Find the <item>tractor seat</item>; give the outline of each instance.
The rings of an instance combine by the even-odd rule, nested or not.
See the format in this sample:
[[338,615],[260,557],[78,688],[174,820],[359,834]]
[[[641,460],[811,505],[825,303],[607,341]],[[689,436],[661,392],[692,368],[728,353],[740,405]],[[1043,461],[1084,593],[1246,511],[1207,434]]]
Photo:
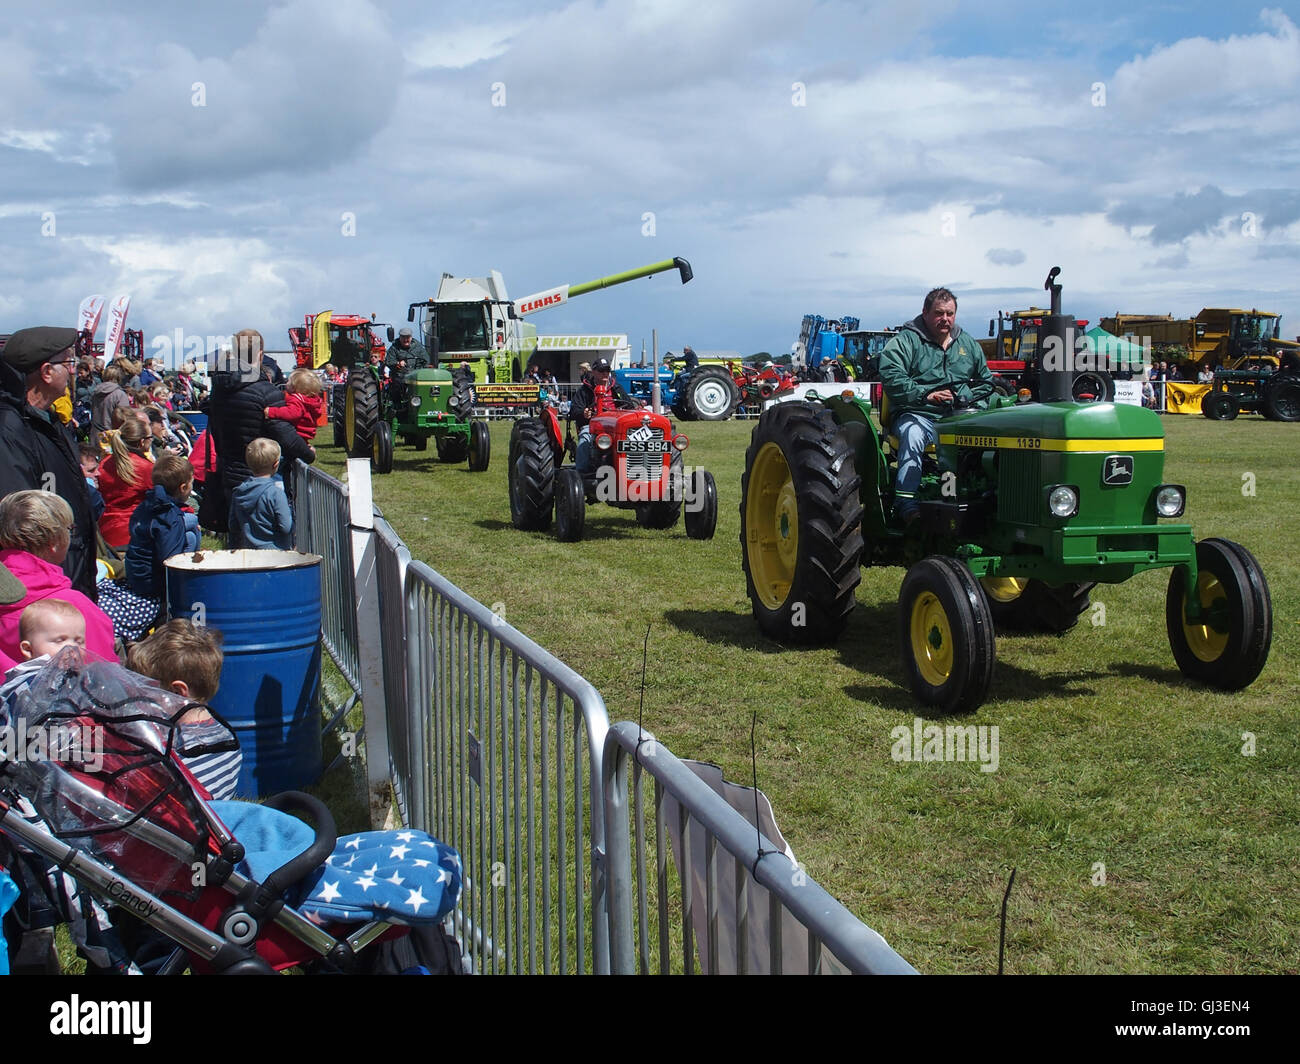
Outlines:
[[[890,418],[889,413],[889,403],[886,391],[882,387],[879,408],[880,423],[890,452],[896,456],[899,450],[899,441],[897,435],[888,427]],[[925,455],[929,457],[937,457],[935,445],[926,445]]]

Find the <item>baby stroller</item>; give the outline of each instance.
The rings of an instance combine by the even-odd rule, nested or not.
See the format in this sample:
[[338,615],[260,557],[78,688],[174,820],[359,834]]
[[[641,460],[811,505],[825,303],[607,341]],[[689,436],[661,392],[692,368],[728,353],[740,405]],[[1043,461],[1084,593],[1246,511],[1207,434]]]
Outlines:
[[[68,922],[76,941],[99,968],[124,972],[138,970],[124,943],[133,939],[151,944],[162,973],[267,974],[299,965],[305,972],[459,971],[460,952],[440,924],[458,900],[462,876],[459,854],[419,831],[369,832],[337,840],[333,819],[321,802],[301,792],[288,792],[262,804],[210,801],[181,759],[231,749],[234,734],[216,717],[198,727],[179,723],[196,706],[113,663],[86,663],[76,647],[68,647],[15,692],[6,684],[0,715],[0,864],[31,898],[28,915],[52,911]],[[305,812],[315,823],[311,828],[288,812]],[[107,918],[105,905],[116,909],[116,925]]]

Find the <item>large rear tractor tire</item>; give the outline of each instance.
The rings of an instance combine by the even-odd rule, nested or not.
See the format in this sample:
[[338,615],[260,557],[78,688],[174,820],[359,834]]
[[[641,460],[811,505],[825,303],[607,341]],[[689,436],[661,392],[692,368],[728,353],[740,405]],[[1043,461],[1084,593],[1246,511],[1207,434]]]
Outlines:
[[1108,372],[1096,370],[1084,370],[1077,373],[1071,384],[1071,395],[1075,402],[1114,402],[1115,388],[1113,377]]
[[582,539],[584,529],[586,504],[584,484],[580,473],[572,465],[559,469],[555,484],[555,535],[562,542],[576,542]]
[[508,476],[512,524],[520,530],[546,530],[552,526],[556,475],[555,456],[547,430],[538,418],[526,418],[514,422],[509,447]]
[[472,417],[475,400],[474,379],[471,372],[463,370],[458,370],[453,374],[452,389],[452,394],[448,401],[448,411],[457,418],[468,419]]
[[1254,681],[1267,661],[1272,635],[1272,607],[1268,584],[1257,561],[1246,548],[1227,540],[1214,538],[1200,541],[1196,546],[1198,576],[1194,593],[1208,614],[1195,623],[1188,622],[1184,612],[1189,593],[1182,568],[1172,570],[1166,598],[1166,619],[1169,642],[1180,671],[1189,678],[1224,690],[1240,690]]
[[761,630],[769,637],[785,643],[824,643],[834,641],[843,631],[854,606],[864,545],[861,528],[863,514],[853,450],[827,407],[792,400],[768,407],[755,426],[746,456],[740,507],[742,560],[751,607]]
[[487,471],[490,458],[490,437],[487,423],[481,421],[472,421],[470,427],[469,452],[469,470],[475,472]]
[[996,656],[994,625],[986,597],[979,584],[964,564],[953,558],[932,555],[911,566],[904,580],[899,595],[899,626],[904,666],[913,692],[920,701],[944,713],[970,713],[982,704],[990,687]]
[[346,414],[346,388],[341,384],[336,384],[332,390],[332,405],[331,416],[334,446],[346,450],[345,418]]
[[385,475],[392,472],[394,455],[393,438],[390,423],[383,421],[376,422],[372,440],[372,452],[371,456],[372,470],[375,474]]
[[1064,634],[1076,626],[1080,616],[1090,608],[1090,592],[1095,582],[1069,583],[1055,587],[1036,579],[1008,577],[987,577],[980,580],[994,621],[999,629],[1013,629]]
[[709,421],[722,421],[730,418],[742,400],[741,392],[730,373],[722,366],[705,366],[692,373],[684,390],[682,405],[688,420]]
[[716,527],[718,508],[718,501],[716,483],[711,473],[705,470],[697,470],[692,479],[692,487],[685,500],[685,528],[689,538],[697,540],[708,540],[713,538]]
[[1239,412],[1239,404],[1235,397],[1227,392],[1211,392],[1205,396],[1202,402],[1202,415],[1209,419],[1225,421],[1235,419]]
[[349,370],[346,386],[344,421],[346,446],[350,458],[371,458],[375,428],[379,421],[379,399],[378,382],[369,369],[355,365]]
[[1262,409],[1265,417],[1271,420],[1285,422],[1300,422],[1300,376],[1290,373],[1281,373],[1270,379],[1265,387]]

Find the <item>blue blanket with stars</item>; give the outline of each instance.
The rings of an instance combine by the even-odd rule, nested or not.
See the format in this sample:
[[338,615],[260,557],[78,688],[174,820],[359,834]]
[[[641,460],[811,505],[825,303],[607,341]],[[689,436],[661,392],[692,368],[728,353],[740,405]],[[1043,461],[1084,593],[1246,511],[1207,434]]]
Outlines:
[[[458,852],[419,830],[365,832],[340,838],[323,866],[301,882],[290,901],[304,915],[317,922],[363,922],[377,920],[400,924],[426,924],[438,922],[457,905],[462,882],[462,868]],[[312,844],[314,829],[292,815],[245,801],[211,801],[210,806],[247,851],[240,871],[259,881]]]

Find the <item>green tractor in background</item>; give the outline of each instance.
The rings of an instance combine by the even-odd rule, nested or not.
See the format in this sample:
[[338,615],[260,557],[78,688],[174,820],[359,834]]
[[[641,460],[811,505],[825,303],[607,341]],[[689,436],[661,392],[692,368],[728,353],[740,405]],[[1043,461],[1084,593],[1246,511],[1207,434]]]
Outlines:
[[[472,373],[463,367],[454,371],[439,367],[413,370],[399,380],[386,376],[382,356],[387,351],[373,320],[353,315],[342,316],[325,311],[308,317],[304,328],[291,330],[298,364],[317,368],[332,360],[347,372],[345,382],[335,388],[332,413],[335,445],[343,448],[351,458],[368,457],[376,474],[392,472],[395,438],[423,453],[433,437],[440,462],[468,461],[471,472],[487,470],[490,456],[490,440],[487,423],[473,418],[475,400]],[[395,338],[392,326],[386,327],[389,342]]]
[[446,463],[467,461],[470,472],[486,471],[490,457],[490,436],[486,421],[474,419],[474,380],[469,369],[423,368],[408,372],[401,380],[385,377],[383,365],[354,366],[347,377],[343,422],[345,443],[350,457],[371,457],[373,472],[386,475],[393,470],[394,438],[422,453],[427,450],[430,437],[434,440],[439,461]]
[[[1174,657],[1184,676],[1228,691],[1244,688],[1257,677],[1267,660],[1272,634],[1272,604],[1263,572],[1247,548],[1223,539],[1194,540],[1190,525],[1167,523],[1185,512],[1185,489],[1163,481],[1164,435],[1160,416],[1139,406],[1070,402],[1073,371],[1055,368],[1042,374],[1043,403],[1023,403],[995,394],[988,409],[956,413],[938,422],[938,453],[928,456],[918,497],[920,516],[905,526],[894,517],[895,445],[870,417],[871,405],[850,393],[768,407],[753,431],[742,482],[741,525],[742,561],[754,616],[764,634],[785,644],[834,641],[847,625],[864,565],[900,565],[908,568],[899,594],[899,633],[905,670],[915,697],[943,713],[970,712],[984,701],[993,677],[997,626],[1067,632],[1089,605],[1089,591],[1096,583],[1119,583],[1149,569],[1172,568],[1166,598],[1166,628]],[[1064,343],[1072,319],[1061,314],[1056,267],[1047,278],[1053,307],[1041,334]]]

